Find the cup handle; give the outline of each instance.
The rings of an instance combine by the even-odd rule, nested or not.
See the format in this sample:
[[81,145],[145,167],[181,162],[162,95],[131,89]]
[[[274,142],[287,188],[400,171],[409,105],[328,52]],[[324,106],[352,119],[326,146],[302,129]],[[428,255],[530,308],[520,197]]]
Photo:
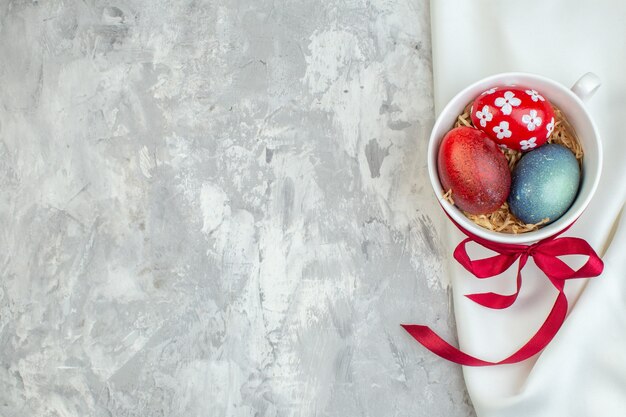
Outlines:
[[574,94],[578,96],[583,102],[585,102],[592,97],[601,85],[601,80],[595,73],[589,72],[580,77],[571,88]]

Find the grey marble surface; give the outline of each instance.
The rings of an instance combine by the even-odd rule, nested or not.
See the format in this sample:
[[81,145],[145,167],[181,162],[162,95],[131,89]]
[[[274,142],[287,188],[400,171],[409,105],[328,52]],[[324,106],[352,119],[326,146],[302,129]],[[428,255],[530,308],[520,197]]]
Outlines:
[[432,323],[449,338],[452,325],[441,228],[443,221],[428,185],[424,153],[433,115],[428,1],[420,0],[324,1],[320,0],[106,1],[0,1],[0,219],[0,416],[473,416],[459,368],[433,357],[402,332],[399,322]]

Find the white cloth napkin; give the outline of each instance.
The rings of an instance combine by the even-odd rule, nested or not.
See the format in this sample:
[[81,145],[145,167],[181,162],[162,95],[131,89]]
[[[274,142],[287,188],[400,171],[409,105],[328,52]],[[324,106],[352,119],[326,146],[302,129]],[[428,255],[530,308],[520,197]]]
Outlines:
[[[590,280],[569,280],[566,289],[571,306],[582,293],[557,337],[541,354],[520,364],[481,368],[463,367],[466,384],[479,417],[540,416],[625,416],[626,409],[626,221],[615,231],[626,197],[626,135],[624,131],[626,109],[626,2],[617,0],[576,1],[568,0],[487,0],[477,1],[431,0],[431,12],[435,106],[438,113],[451,97],[467,85],[483,77],[500,72],[521,71],[541,74],[570,87],[583,73],[591,71],[601,78],[603,85],[587,104],[598,126],[604,145],[604,169],[599,188],[590,206],[566,236],[584,237],[605,260],[605,271],[601,276]],[[557,293],[541,272],[532,265],[525,267],[523,288],[516,303],[506,310],[488,310],[472,302],[463,295],[478,291],[513,292],[514,283],[512,270],[500,278],[479,281],[455,263],[451,256],[452,249],[463,236],[450,225],[450,258],[455,312],[460,346],[464,351],[484,359],[497,360],[504,358],[524,344],[543,322],[554,302]]]

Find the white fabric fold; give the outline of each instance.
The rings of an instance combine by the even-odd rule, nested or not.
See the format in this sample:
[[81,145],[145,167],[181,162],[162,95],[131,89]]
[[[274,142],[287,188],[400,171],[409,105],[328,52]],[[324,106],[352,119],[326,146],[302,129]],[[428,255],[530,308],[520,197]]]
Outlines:
[[[484,368],[464,368],[465,380],[478,416],[623,416],[626,412],[626,274],[626,224],[614,230],[626,197],[626,141],[623,130],[626,111],[626,2],[605,0],[581,2],[564,0],[542,1],[483,0],[477,1],[431,0],[431,14],[435,104],[437,112],[461,89],[480,78],[500,72],[519,71],[541,74],[570,87],[584,73],[591,71],[601,78],[603,85],[587,104],[601,134],[604,148],[604,168],[599,188],[592,202],[581,218],[565,235],[585,238],[605,260],[606,268],[602,276],[588,280],[567,281],[566,292],[572,304],[582,294],[557,337],[539,356],[519,364]],[[516,350],[534,334],[552,307],[556,293],[542,273],[530,262],[524,270],[523,288],[516,303],[506,310],[488,310],[470,301],[463,294],[488,291],[511,293],[514,289],[513,271],[509,271],[500,278],[479,281],[453,262],[450,269],[459,342],[464,351],[484,359],[499,360]],[[450,253],[463,236],[450,225]]]

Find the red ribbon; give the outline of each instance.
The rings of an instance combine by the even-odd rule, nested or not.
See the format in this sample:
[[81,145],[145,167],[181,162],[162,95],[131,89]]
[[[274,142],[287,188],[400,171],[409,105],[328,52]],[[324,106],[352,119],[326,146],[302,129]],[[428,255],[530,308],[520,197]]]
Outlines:
[[[504,295],[491,292],[466,295],[471,300],[483,306],[494,309],[503,309],[512,305],[518,296],[522,282],[522,271],[529,257],[533,258],[536,265],[542,270],[558,292],[554,305],[545,321],[532,338],[517,351],[503,360],[496,362],[485,361],[465,353],[445,341],[427,326],[419,325],[401,325],[404,329],[420,343],[432,352],[445,359],[462,365],[473,366],[486,366],[516,363],[526,360],[544,349],[557,333],[564,321],[568,310],[568,300],[563,290],[566,279],[588,278],[600,275],[603,269],[603,262],[589,244],[583,239],[571,237],[557,237],[566,230],[531,245],[522,245],[495,243],[479,237],[465,230],[452,221],[468,237],[457,246],[454,252],[454,258],[467,270],[480,279],[493,277],[502,273],[519,260],[517,274],[517,288],[514,294]],[[472,241],[499,254],[485,259],[472,260],[467,253],[466,244]],[[576,271],[558,258],[558,256],[581,255],[588,256],[586,263]]]

